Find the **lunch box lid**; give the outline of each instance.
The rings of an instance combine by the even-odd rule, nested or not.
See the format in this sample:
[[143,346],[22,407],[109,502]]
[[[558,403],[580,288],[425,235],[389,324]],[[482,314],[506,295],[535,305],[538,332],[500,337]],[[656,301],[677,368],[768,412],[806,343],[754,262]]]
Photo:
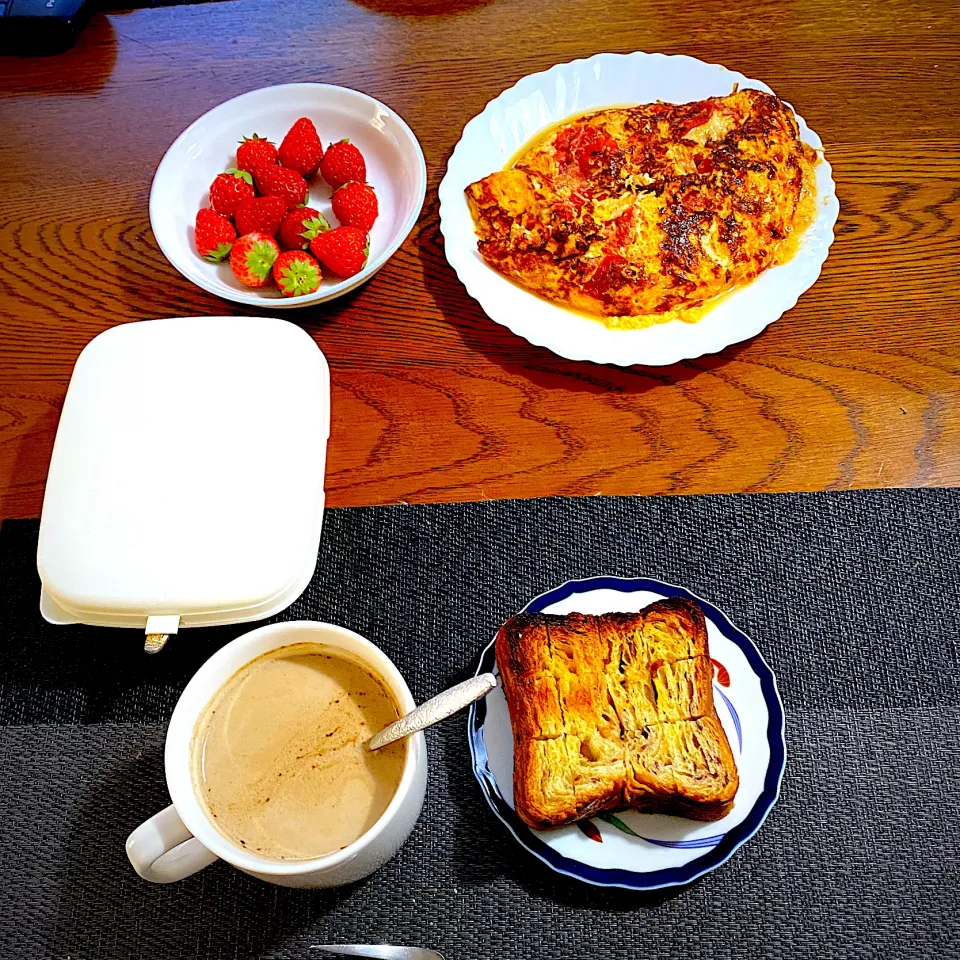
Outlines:
[[289,606],[307,586],[315,569],[323,515],[325,458],[330,416],[329,372],[325,358],[310,336],[291,322],[261,317],[189,317],[134,322],[111,328],[90,341],[76,362],[60,418],[43,503],[37,562],[42,585],[41,612],[49,622],[134,627],[170,634],[180,626],[215,625],[263,619]]

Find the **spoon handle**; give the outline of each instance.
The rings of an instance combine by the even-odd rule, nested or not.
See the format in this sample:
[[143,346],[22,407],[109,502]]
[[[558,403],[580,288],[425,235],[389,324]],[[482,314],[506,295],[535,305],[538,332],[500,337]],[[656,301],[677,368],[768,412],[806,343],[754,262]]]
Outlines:
[[489,693],[497,684],[497,677],[491,673],[485,673],[469,679],[446,690],[425,702],[403,717],[390,724],[368,741],[367,746],[369,750],[375,750],[394,742],[434,724],[448,717]]

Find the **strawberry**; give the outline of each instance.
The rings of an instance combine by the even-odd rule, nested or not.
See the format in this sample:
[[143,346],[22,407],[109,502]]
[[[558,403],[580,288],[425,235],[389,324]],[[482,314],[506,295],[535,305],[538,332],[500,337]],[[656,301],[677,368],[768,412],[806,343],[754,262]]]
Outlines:
[[203,208],[197,212],[195,227],[195,242],[197,250],[200,256],[212,262],[219,262],[227,257],[237,236],[236,230],[228,219],[209,208]]
[[256,195],[253,184],[251,173],[237,169],[232,169],[217,176],[210,186],[209,191],[211,205],[216,212],[228,217],[232,217],[239,203]]
[[267,233],[252,233],[240,237],[234,244],[230,258],[230,266],[236,278],[249,287],[263,287],[269,282],[272,268],[280,252],[275,239]]
[[292,250],[280,254],[273,267],[273,277],[284,296],[289,297],[301,296],[315,292],[319,288],[322,277],[320,266],[310,254],[302,250]]
[[351,226],[342,226],[319,234],[310,241],[310,250],[319,262],[331,272],[343,278],[352,277],[361,271],[365,265],[369,251],[368,237],[363,231]]
[[289,250],[306,249],[313,238],[320,233],[330,229],[329,225],[316,209],[308,207],[299,207],[285,214],[280,226],[278,236],[278,241],[282,249]]
[[259,166],[270,166],[278,164],[278,150],[270,140],[260,137],[255,133],[250,137],[244,137],[236,151],[237,161],[237,167],[252,174]]
[[297,171],[306,177],[312,176],[317,172],[323,153],[322,144],[312,121],[305,117],[297,120],[282,141],[279,150],[279,161],[283,166]]
[[353,226],[369,234],[378,214],[378,203],[373,188],[367,184],[354,181],[350,181],[335,191],[332,198],[332,211],[342,225]]
[[306,180],[299,172],[280,166],[260,167],[255,174],[257,188],[262,196],[279,196],[285,201],[287,209],[290,210],[305,203],[308,188]]
[[330,145],[320,162],[320,172],[329,185],[335,189],[350,181],[364,182],[366,178],[366,169],[364,160],[359,150],[345,139]]
[[286,204],[280,196],[266,196],[253,198],[242,202],[236,208],[235,217],[236,229],[240,236],[251,233],[267,233],[275,237],[286,212]]

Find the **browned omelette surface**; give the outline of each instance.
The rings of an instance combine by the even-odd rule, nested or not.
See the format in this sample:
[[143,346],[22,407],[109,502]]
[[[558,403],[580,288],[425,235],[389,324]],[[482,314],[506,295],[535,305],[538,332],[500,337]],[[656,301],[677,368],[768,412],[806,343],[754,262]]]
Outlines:
[[[540,295],[603,318],[665,318],[694,312],[706,302],[755,278],[765,269],[788,259],[795,252],[798,234],[814,217],[816,151],[801,142],[794,111],[774,95],[745,89],[727,96],[678,105],[659,103],[604,110],[576,118],[542,135],[517,158],[513,166],[469,185],[466,194],[479,238],[479,252],[492,267]],[[611,325],[641,325],[618,320]]]

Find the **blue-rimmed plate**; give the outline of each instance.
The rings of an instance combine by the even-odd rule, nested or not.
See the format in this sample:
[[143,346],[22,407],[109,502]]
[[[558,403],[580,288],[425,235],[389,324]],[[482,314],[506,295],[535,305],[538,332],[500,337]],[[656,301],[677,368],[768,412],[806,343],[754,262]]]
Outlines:
[[[678,596],[697,601],[706,616],[710,654],[714,661],[714,689],[716,706],[736,760],[741,781],[732,811],[720,821],[705,823],[674,817],[625,811],[550,831],[533,831],[518,818],[513,805],[513,741],[506,699],[500,686],[469,710],[469,735],[474,771],[489,805],[523,846],[556,871],[596,885],[645,890],[687,884],[720,865],[757,831],[778,797],[785,762],[783,709],[773,674],[750,639],[711,604],[680,587],[649,579],[601,577],[569,582],[530,601],[524,610],[560,614],[576,611],[593,614],[637,611],[659,599]],[[492,640],[483,653],[477,672],[496,671],[494,644]]]

